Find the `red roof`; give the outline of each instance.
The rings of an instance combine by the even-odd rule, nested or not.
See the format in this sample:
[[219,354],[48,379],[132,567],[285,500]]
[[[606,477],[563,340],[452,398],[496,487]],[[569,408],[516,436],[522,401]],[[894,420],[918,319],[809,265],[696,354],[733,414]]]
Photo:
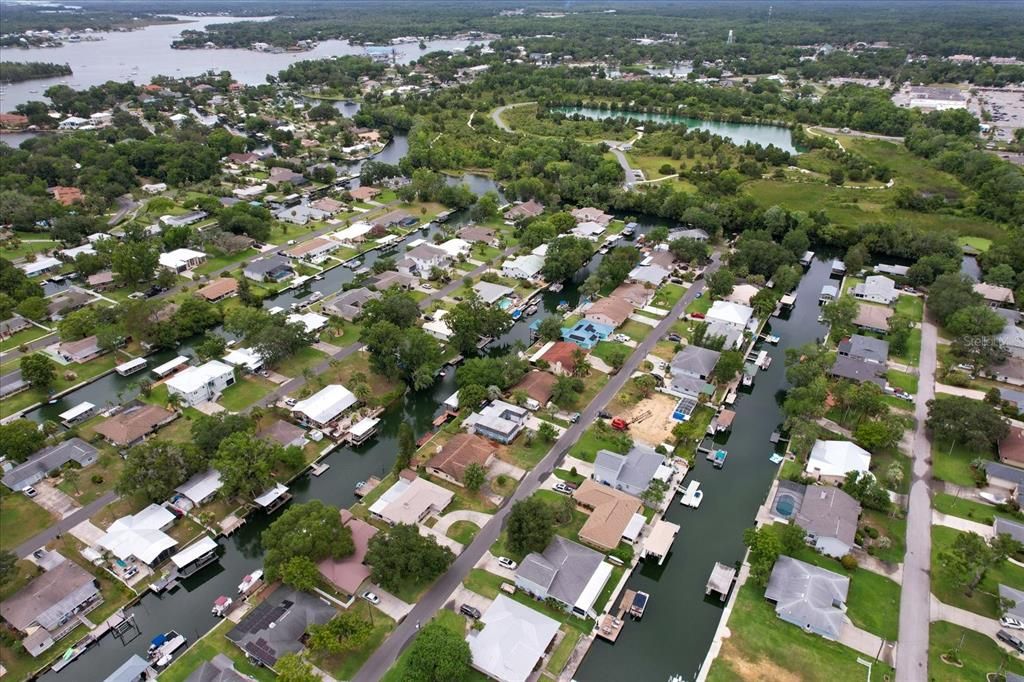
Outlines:
[[80,189],[74,187],[54,186],[51,191],[56,201],[65,206],[69,206],[74,203],[82,200],[83,195]]
[[557,341],[552,346],[541,358],[553,366],[559,364],[564,371],[571,372],[575,369],[575,363],[573,359],[575,351],[582,349],[576,344],[571,342],[561,341]]
[[1008,436],[999,443],[998,451],[1000,460],[1005,463],[1020,466],[1024,466],[1024,429],[1016,426],[1011,426]]

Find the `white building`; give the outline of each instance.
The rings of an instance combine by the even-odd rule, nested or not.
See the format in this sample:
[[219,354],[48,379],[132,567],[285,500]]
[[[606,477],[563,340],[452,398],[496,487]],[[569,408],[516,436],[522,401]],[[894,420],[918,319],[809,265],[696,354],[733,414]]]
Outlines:
[[873,275],[867,277],[864,282],[856,285],[852,288],[852,293],[855,298],[865,301],[890,305],[897,299],[899,294],[894,281],[888,277],[881,275]]
[[836,482],[843,480],[848,472],[857,471],[863,474],[869,472],[871,456],[866,450],[849,441],[823,441],[819,440],[815,443],[809,456],[805,471],[809,475],[821,480]]
[[356,397],[345,387],[339,384],[332,384],[325,387],[310,397],[300,401],[292,408],[292,412],[301,423],[316,428],[323,428],[340,417],[347,410],[357,403]]
[[578,224],[576,227],[570,230],[570,234],[574,236],[596,242],[601,235],[607,230],[607,226],[597,222],[591,221],[587,221]]
[[159,264],[163,267],[170,269],[177,273],[194,268],[203,263],[206,259],[206,254],[202,252],[186,248],[180,248],[159,255]]
[[438,248],[445,251],[453,260],[463,255],[468,256],[471,250],[472,244],[469,242],[460,238],[453,238],[438,245]]
[[326,316],[311,312],[300,314],[291,314],[286,318],[288,323],[300,323],[304,325],[307,333],[313,334],[317,333],[326,327],[328,323],[328,319]]
[[154,566],[169,554],[178,543],[164,531],[172,525],[175,519],[174,515],[162,506],[154,503],[137,513],[117,519],[108,529],[98,544],[123,562],[133,557],[145,564]]
[[258,371],[263,365],[263,360],[261,356],[251,348],[239,348],[233,350],[223,358],[223,362],[236,367],[242,367],[251,372]]
[[181,396],[184,406],[194,406],[204,402],[216,400],[225,389],[235,383],[234,367],[217,360],[210,360],[202,365],[186,369],[167,380],[166,385],[170,394]]
[[708,322],[717,322],[740,331],[744,331],[755,313],[751,307],[736,303],[721,300],[715,301],[705,317]]
[[44,273],[56,270],[62,267],[62,262],[55,258],[46,256],[44,257],[38,257],[35,261],[22,263],[18,267],[29,277],[34,277]]
[[483,614],[480,621],[484,626],[481,630],[472,629],[466,639],[470,646],[473,668],[500,682],[526,682],[551,645],[561,625],[553,619],[500,593]]
[[364,221],[359,221],[346,228],[333,233],[332,237],[336,240],[345,244],[353,245],[364,241],[366,235],[373,230],[373,225]]
[[539,277],[544,265],[545,259],[540,256],[532,254],[521,256],[516,256],[505,261],[502,266],[502,274],[507,277],[524,280],[533,280]]
[[453,335],[453,331],[444,319],[448,311],[442,309],[433,314],[434,319],[425,322],[422,326],[423,330],[432,336],[443,342],[449,341]]

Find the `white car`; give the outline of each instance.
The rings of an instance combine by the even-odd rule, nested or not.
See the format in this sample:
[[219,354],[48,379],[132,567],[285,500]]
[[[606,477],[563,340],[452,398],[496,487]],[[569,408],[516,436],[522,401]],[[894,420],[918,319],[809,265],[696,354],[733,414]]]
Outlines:
[[380,603],[380,597],[370,590],[361,594],[364,599],[372,604],[376,605]]
[[497,563],[503,568],[510,570],[515,570],[519,564],[507,557],[502,556],[497,558]]
[[33,498],[37,495],[37,491],[31,486],[27,486],[22,489],[22,491],[28,498]]
[[1024,622],[1016,618],[1009,616],[1002,616],[1000,619],[1001,626],[1011,629],[1020,630],[1024,630]]
[[573,493],[573,489],[564,482],[560,481],[555,483],[553,487],[555,491],[563,494],[570,495]]
[[292,398],[286,398],[284,402],[286,406],[290,407],[294,407],[297,403],[296,399]]

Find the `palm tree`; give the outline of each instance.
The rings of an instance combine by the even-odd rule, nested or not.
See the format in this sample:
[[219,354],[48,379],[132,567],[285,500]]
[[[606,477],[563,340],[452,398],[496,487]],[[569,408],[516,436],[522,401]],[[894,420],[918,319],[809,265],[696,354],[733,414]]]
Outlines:
[[174,411],[180,410],[184,403],[184,401],[181,395],[176,393],[170,393],[169,391],[167,398],[167,404],[168,408]]

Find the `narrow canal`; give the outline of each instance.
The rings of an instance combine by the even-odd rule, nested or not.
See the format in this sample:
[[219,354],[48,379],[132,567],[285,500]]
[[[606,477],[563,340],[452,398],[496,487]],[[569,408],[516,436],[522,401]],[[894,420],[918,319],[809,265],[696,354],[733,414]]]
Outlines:
[[751,394],[741,394],[736,404],[737,417],[725,445],[729,456],[723,470],[717,470],[700,456],[686,480],[699,480],[705,496],[699,510],[687,509],[674,500],[665,518],[681,526],[672,551],[663,566],[641,564],[626,586],[652,595],[642,621],[627,623],[614,646],[597,638],[575,677],[582,682],[613,680],[663,681],[680,674],[683,680],[693,680],[698,673],[719,622],[724,607],[717,597],[705,598],[705,584],[716,561],[730,565],[742,559],[745,549],[741,539],[744,528],[752,527],[757,508],[763,501],[778,468],[768,460],[773,450],[768,438],[783,420],[780,405],[786,385],[784,360],[786,348],[798,347],[825,335],[826,327],[818,322],[817,295],[831,274],[828,262],[815,261],[799,285],[796,305],[788,319],[772,318],[771,332],[782,337],[779,346],[764,346],[773,360],[769,369],[758,373]]

